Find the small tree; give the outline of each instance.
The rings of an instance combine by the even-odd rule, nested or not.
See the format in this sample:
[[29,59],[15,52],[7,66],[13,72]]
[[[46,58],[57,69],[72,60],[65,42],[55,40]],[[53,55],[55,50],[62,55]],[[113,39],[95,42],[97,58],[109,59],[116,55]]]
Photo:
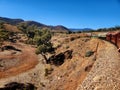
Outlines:
[[53,50],[52,47],[52,45],[50,41],[51,37],[51,35],[50,31],[46,30],[42,30],[38,31],[34,38],[34,42],[38,45],[37,46],[36,54],[41,54],[47,62],[47,59],[45,55],[46,52],[49,52]]
[[4,29],[4,22],[0,22],[0,29]]
[[28,27],[26,23],[19,23],[17,26],[18,29],[25,33],[26,33],[27,27]]
[[49,52],[53,50],[52,45],[50,41],[51,37],[52,36],[50,31],[46,29],[47,30],[43,29],[45,30],[38,28],[38,27],[34,25],[28,26],[27,24],[23,23],[22,23],[18,25],[18,28],[24,32],[27,36],[28,38],[27,42],[28,44],[32,44],[37,45],[36,54],[41,54],[45,59],[46,61],[47,59],[45,55],[46,52]]
[[5,30],[1,29],[0,30],[0,46],[2,46],[3,41],[10,39],[9,38],[9,32]]
[[9,38],[9,32],[5,30],[2,30],[1,28],[0,33],[0,40],[8,40]]

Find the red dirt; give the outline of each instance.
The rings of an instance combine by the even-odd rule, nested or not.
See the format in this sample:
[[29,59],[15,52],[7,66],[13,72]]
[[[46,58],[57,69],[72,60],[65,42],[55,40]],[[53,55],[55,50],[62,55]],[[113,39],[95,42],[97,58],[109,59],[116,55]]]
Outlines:
[[16,75],[26,71],[35,67],[35,66],[38,62],[37,59],[37,55],[34,53],[35,49],[28,45],[23,44],[19,43],[20,44],[12,44],[13,46],[20,49],[21,51],[22,49],[22,53],[18,55],[11,55],[13,56],[9,55],[8,56],[4,55],[0,56],[0,59],[11,59],[16,58],[20,59],[20,60],[19,64],[17,64],[13,66],[8,69],[4,69],[3,71],[0,71],[0,78],[6,78],[7,77]]

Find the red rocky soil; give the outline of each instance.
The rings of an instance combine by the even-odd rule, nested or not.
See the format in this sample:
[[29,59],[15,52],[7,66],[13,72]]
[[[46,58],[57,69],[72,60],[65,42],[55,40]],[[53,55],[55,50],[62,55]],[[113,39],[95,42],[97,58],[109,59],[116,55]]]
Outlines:
[[13,44],[15,43],[11,43],[7,45],[11,45],[15,47],[16,48],[21,50],[21,52],[12,50],[5,50],[2,52],[0,52],[0,65],[1,63],[0,68],[0,78],[4,78],[6,77],[13,76],[26,71],[30,69],[36,67],[34,66],[38,63],[37,59],[37,55],[34,53],[35,49],[28,45],[26,45],[21,43]]

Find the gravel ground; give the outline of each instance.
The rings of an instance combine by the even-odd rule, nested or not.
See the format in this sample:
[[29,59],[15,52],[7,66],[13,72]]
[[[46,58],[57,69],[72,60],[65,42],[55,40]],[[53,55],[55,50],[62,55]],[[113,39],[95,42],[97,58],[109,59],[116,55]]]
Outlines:
[[107,42],[104,43],[106,43],[106,47],[104,47],[104,49],[100,51],[100,52],[97,57],[97,59],[92,69],[89,74],[88,74],[86,78],[83,82],[77,89],[78,90],[120,90],[120,56],[118,52],[117,53],[117,48],[113,45]]

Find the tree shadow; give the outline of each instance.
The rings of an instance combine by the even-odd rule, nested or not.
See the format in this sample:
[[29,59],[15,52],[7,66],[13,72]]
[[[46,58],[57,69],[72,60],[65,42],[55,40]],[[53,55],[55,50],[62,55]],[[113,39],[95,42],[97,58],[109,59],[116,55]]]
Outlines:
[[2,51],[7,50],[13,50],[21,52],[21,50],[16,48],[12,46],[8,46],[10,45],[6,46],[5,46],[1,48]]
[[72,57],[72,52],[74,51],[70,50],[67,50],[67,51],[60,53],[56,55],[54,55],[48,58],[47,62],[46,60],[47,64],[52,64],[56,66],[58,66],[62,65],[65,61],[65,59],[71,59]]
[[0,88],[0,90],[36,90],[37,89],[33,84],[29,83],[26,84],[22,83],[15,82],[11,82],[7,84],[2,88]]

